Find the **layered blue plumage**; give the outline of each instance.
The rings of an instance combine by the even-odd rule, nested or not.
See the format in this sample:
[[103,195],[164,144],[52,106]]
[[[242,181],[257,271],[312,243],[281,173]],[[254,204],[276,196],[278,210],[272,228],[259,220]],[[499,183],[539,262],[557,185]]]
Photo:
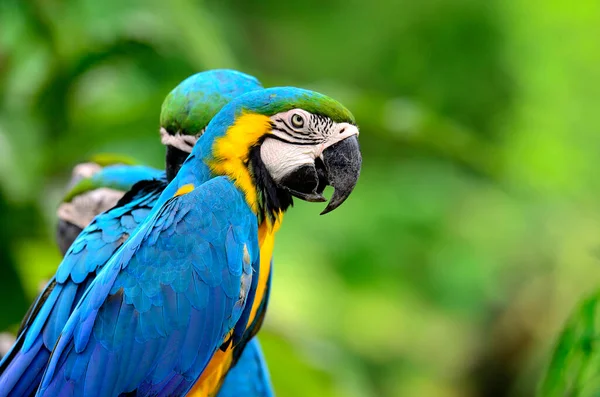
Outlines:
[[256,215],[249,208],[241,192],[226,177],[217,177],[203,184],[190,193],[169,199],[134,234],[100,272],[67,322],[44,377],[39,396],[59,396],[82,395],[111,396],[134,391],[141,395],[178,395],[191,387],[229,332],[238,327],[245,328],[251,305],[245,305],[246,300],[252,301],[257,277],[251,277],[258,270],[259,247]]
[[[10,392],[10,396],[29,395],[39,383],[46,363],[61,331],[84,291],[100,269],[124,241],[146,217],[166,184],[164,177],[159,179],[142,183],[121,200],[118,206],[96,218],[75,241],[53,279],[33,307],[33,316],[25,321],[20,332],[20,340],[15,346],[18,352],[13,356],[7,354],[7,371],[0,379],[0,395]],[[233,371],[226,376],[223,387],[227,392],[223,395],[220,391],[218,395],[224,397],[238,395],[236,390],[256,389],[257,393],[243,395],[261,397],[266,389],[272,395],[270,384],[263,382],[267,379],[263,376],[252,379],[245,375],[248,371],[258,373],[267,371],[254,357],[262,355],[261,351],[255,352],[240,356],[238,366],[246,370]],[[251,350],[259,349],[259,346],[251,345]],[[119,166],[120,173],[128,166]],[[252,380],[256,384],[248,385],[248,380]],[[169,247],[162,247],[168,251]],[[243,379],[239,378],[244,373]]]
[[14,396],[29,395],[39,384],[45,365],[56,342],[65,324],[84,292],[96,275],[98,271],[117,250],[127,238],[147,216],[166,185],[166,180],[162,178],[140,183],[122,199],[123,205],[119,205],[94,219],[72,244],[54,276],[33,306],[23,323],[16,342],[11,351],[5,356],[0,364],[0,396],[10,395]]
[[163,173],[162,178],[150,181],[145,181],[136,186],[136,190],[130,192],[121,200],[127,203],[123,205],[119,205],[94,219],[90,225],[84,229],[68,250],[56,273],[55,279],[57,283],[62,284],[70,279],[76,283],[82,283],[90,273],[95,272],[99,267],[103,266],[125,239],[145,220],[167,183]]
[[[13,396],[28,395],[33,392],[39,383],[52,349],[67,321],[86,289],[106,262],[145,219],[167,183],[161,171],[160,177],[153,182],[140,184],[123,198],[116,207],[97,217],[74,242],[54,277],[35,303],[25,319],[16,344],[0,365],[0,396],[9,395]],[[148,179],[147,166],[120,166],[106,167],[100,174],[93,175],[94,185],[124,189],[140,179]],[[125,274],[118,281],[123,283],[124,298],[129,308],[146,308],[158,291],[165,296],[169,296],[169,290],[151,289],[150,284],[131,285],[133,280],[149,274],[141,271],[139,266],[134,276]],[[261,87],[255,79],[243,81],[243,87],[235,88],[234,81],[225,81],[226,71],[210,72],[219,77],[219,84],[214,84],[214,89],[224,88],[230,96]],[[188,78],[179,88],[186,96],[190,96],[200,86],[199,81],[208,74],[204,73]],[[142,326],[136,333],[135,338],[146,338],[157,335],[164,336],[165,328],[159,326],[146,328]],[[174,283],[185,269],[180,269],[180,274],[174,271],[168,271],[163,281],[173,280],[173,290],[182,288]],[[157,247],[166,252],[175,247],[168,239],[157,239]],[[232,376],[226,376],[225,383],[232,390],[239,386],[246,387]],[[219,275],[209,272],[199,279],[213,285],[219,279]],[[223,290],[229,298],[238,290],[232,284],[223,284]],[[206,291],[198,288],[194,303],[199,306]],[[148,323],[150,312],[140,315],[141,325]],[[175,228],[166,228],[161,235],[173,236]],[[186,310],[186,306],[170,306],[166,304],[162,307]],[[270,389],[270,384],[257,385],[257,390]],[[245,367],[252,367],[257,361],[251,360]],[[193,110],[193,99],[185,107]],[[150,169],[152,178],[160,171]],[[208,173],[204,172],[202,178],[209,178]],[[108,319],[103,315],[99,315],[97,319]],[[238,74],[237,82],[245,76]],[[139,390],[148,390],[148,385]],[[245,361],[242,355],[240,363]],[[176,379],[168,382],[177,383]],[[110,323],[102,320],[104,325]],[[254,380],[262,382],[262,378]]]

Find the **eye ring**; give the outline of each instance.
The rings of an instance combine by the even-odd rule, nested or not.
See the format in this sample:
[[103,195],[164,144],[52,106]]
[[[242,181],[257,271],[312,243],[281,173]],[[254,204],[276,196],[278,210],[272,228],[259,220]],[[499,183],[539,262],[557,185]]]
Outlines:
[[292,127],[297,128],[303,128],[305,123],[304,117],[301,115],[297,113],[294,113],[290,119]]

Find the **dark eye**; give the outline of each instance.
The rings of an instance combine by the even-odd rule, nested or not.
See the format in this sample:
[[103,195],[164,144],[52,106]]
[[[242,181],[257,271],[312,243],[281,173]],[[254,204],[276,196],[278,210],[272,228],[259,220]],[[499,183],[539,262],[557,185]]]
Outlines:
[[304,118],[299,114],[293,114],[291,118],[291,123],[294,128],[302,128],[304,125]]

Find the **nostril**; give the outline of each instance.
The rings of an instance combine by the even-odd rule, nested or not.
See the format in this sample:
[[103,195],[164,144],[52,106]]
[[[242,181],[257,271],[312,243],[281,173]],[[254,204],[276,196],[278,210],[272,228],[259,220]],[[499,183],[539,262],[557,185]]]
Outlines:
[[339,134],[342,134],[345,130],[346,128],[345,127],[343,128],[339,131]]

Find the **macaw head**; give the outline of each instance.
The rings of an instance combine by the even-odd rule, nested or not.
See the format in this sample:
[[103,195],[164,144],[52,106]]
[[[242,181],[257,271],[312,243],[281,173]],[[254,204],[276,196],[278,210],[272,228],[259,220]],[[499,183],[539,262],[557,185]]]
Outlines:
[[167,147],[166,162],[167,180],[172,180],[191,151],[199,137],[204,131],[208,123],[218,112],[222,107],[234,98],[244,93],[263,88],[257,79],[249,75],[233,70],[220,69],[198,73],[187,78],[168,94],[162,105],[160,120],[161,142]]
[[108,154],[99,154],[90,158],[87,162],[76,165],[73,169],[67,192],[57,210],[58,221],[57,228],[57,241],[62,254],[66,252],[77,236],[93,219],[97,215],[113,207],[132,187],[136,183],[142,180],[160,178],[160,171],[145,166],[137,165],[134,160],[125,156]]
[[360,172],[362,160],[358,140],[359,131],[352,114],[340,103],[322,94],[298,88],[286,87],[260,90],[240,96],[225,106],[210,123],[195,152],[201,157],[215,175],[228,175],[244,193],[249,204],[261,218],[267,216],[273,220],[292,204],[292,197],[312,202],[327,202],[322,193],[327,185],[333,186],[334,192],[323,214],[332,211],[344,202],[356,185]]

